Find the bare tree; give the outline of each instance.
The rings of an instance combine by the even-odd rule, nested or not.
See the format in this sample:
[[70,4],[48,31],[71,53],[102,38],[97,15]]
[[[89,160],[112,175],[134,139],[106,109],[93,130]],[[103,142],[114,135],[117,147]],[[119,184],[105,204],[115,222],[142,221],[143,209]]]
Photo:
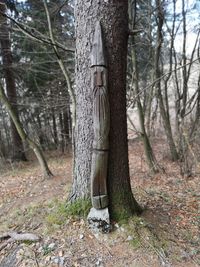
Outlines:
[[168,102],[167,87],[165,87],[166,90],[163,97],[161,83],[162,72],[161,69],[161,49],[163,41],[163,36],[162,31],[164,20],[164,8],[163,6],[164,2],[160,0],[156,0],[156,7],[157,13],[156,11],[157,17],[156,15],[157,24],[156,45],[154,57],[154,68],[155,86],[157,95],[159,102],[160,111],[168,143],[170,150],[172,160],[176,160],[178,159],[178,155],[175,143],[173,137],[170,119],[169,109]]
[[[139,81],[139,76],[138,59],[136,49],[135,33],[130,36],[131,42],[131,49],[130,47],[133,68],[132,73],[132,78],[131,80],[133,81],[132,85],[134,92],[134,96],[136,96],[136,98],[138,113],[140,124],[140,130],[141,128],[140,134],[142,139],[146,157],[147,162],[149,167],[151,171],[156,172],[158,172],[159,168],[158,164],[154,155],[153,150],[151,146],[149,138],[146,131],[145,122],[145,114],[140,95],[140,91],[139,86],[140,86]],[[133,1],[133,6],[130,7],[129,16],[130,16],[130,20],[131,22],[129,27],[131,31],[136,28],[136,22],[137,14],[136,1]]]

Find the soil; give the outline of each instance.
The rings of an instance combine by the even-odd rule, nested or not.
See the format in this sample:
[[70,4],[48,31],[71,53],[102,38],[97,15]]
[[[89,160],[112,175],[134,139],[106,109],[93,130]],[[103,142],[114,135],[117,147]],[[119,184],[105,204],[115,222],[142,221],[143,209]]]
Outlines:
[[154,140],[154,152],[163,170],[156,174],[150,172],[145,162],[145,157],[142,145],[139,140],[132,140],[129,146],[130,174],[134,196],[144,209],[143,214],[139,217],[133,217],[127,222],[113,222],[113,232],[106,234],[90,229],[86,219],[81,217],[66,216],[60,208],[67,198],[71,182],[71,156],[61,154],[57,151],[48,153],[48,163],[55,177],[48,180],[43,179],[36,161],[32,159],[25,163],[6,164],[3,171],[0,175],[0,236],[10,231],[32,233],[40,237],[38,242],[27,242],[14,241],[0,238],[0,267],[21,267],[25,266],[32,267],[53,267],[57,266],[84,267],[96,266],[107,267],[115,266],[120,267],[128,266],[139,267],[169,266],[180,267],[184,266],[191,267],[200,266],[200,190],[198,169],[189,177],[180,176],[180,167],[178,162],[173,162],[169,159],[167,148],[163,140]]

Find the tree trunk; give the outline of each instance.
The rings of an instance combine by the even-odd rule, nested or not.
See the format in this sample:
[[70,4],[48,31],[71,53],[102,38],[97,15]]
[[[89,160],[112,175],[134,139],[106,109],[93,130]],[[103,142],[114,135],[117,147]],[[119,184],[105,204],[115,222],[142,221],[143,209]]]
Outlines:
[[101,21],[102,28],[105,41],[106,53],[108,61],[108,82],[110,106],[110,134],[109,141],[110,147],[109,151],[108,182],[109,206],[112,218],[125,217],[129,216],[140,209],[132,194],[130,183],[128,160],[127,127],[126,108],[126,66],[128,29],[128,1],[113,0],[109,1],[86,1],[77,0],[75,8],[76,24],[76,99],[77,106],[75,134],[74,177],[72,189],[71,199],[89,197],[89,190],[91,166],[91,152],[93,136],[92,119],[92,100],[90,60],[90,54],[94,31],[94,26],[97,20]]
[[[160,111],[164,126],[168,144],[169,146],[172,160],[174,161],[178,160],[178,154],[173,137],[170,120],[169,115],[169,113],[167,113],[167,108],[165,108],[164,102],[161,89],[161,82],[160,77],[162,76],[160,68],[160,64],[161,48],[163,40],[162,31],[164,20],[163,6],[163,2],[159,0],[156,0],[157,12],[157,19],[158,17],[157,24],[157,33],[156,46],[154,62],[155,82],[156,80],[155,85],[159,102]],[[168,105],[167,101],[169,99],[165,99],[167,104],[165,105]]]
[[57,127],[56,118],[54,109],[53,107],[51,111],[52,115],[52,122],[53,126],[52,124],[53,128],[53,138],[56,149],[57,149],[58,145],[58,140]]
[[[157,161],[153,152],[149,138],[146,131],[145,124],[144,111],[143,107],[141,103],[140,93],[139,86],[139,77],[138,68],[137,55],[134,47],[133,46],[132,48],[132,58],[134,70],[134,75],[135,94],[137,97],[137,105],[139,120],[140,121],[141,135],[143,143],[146,159],[150,170],[154,173],[158,172],[159,170],[158,162]],[[134,46],[134,38],[132,35],[132,45]]]
[[3,140],[4,142],[1,131],[0,132],[0,158],[5,158],[6,157],[6,153],[5,146]]
[[5,106],[16,128],[20,137],[24,142],[26,141],[33,150],[38,160],[41,167],[42,171],[44,177],[50,177],[53,175],[48,167],[47,163],[41,149],[40,148],[34,141],[30,139],[24,130],[18,118],[15,113],[15,111],[12,106],[9,102],[4,92],[2,85],[0,83],[0,100]]
[[38,127],[38,137],[40,146],[42,149],[44,151],[46,147],[45,144],[45,138],[42,127],[42,123],[40,117],[39,110],[37,116],[36,114],[36,119]]
[[[17,98],[15,82],[14,74],[12,68],[12,61],[11,45],[9,37],[8,26],[6,20],[7,19],[2,16],[1,15],[0,24],[0,41],[2,53],[3,68],[6,85],[7,96],[10,103],[11,103],[12,107],[16,114],[17,118],[19,118],[17,105]],[[25,161],[27,160],[25,155],[22,141],[12,120],[10,121],[11,127],[11,131],[13,147],[12,155],[11,156],[13,160],[20,160]],[[0,3],[0,10],[3,12],[7,11],[6,10],[6,6],[1,1]]]
[[63,128],[64,132],[65,146],[68,147],[66,146],[70,144],[72,140],[71,139],[72,129],[71,118],[70,109],[71,108],[67,107],[67,111],[66,109],[63,113]]
[[64,136],[63,127],[63,119],[61,111],[59,114],[59,118],[60,130],[60,140],[61,138],[60,147],[63,154],[65,150],[65,148]]
[[6,143],[4,140],[4,144],[6,145],[6,158],[8,157],[9,151],[11,147],[11,138],[9,129],[7,121],[7,116],[6,111],[3,111],[1,115],[2,115],[2,119],[3,127],[5,133]]

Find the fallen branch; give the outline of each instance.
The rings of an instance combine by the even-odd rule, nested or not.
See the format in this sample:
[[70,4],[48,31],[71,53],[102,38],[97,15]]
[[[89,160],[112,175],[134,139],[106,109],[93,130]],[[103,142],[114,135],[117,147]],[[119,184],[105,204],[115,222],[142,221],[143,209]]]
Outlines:
[[11,240],[10,241],[10,242],[13,241],[25,241],[38,242],[40,239],[41,238],[35,235],[36,234],[26,233],[21,233],[13,232],[10,232],[6,233],[0,236],[0,240],[3,240],[8,239],[7,241]]
[[37,235],[29,233],[23,233],[11,232],[7,232],[9,233],[5,233],[0,236],[0,242],[5,241],[1,244],[0,245],[0,251],[4,249],[9,243],[17,241],[24,241],[37,242],[41,239]]

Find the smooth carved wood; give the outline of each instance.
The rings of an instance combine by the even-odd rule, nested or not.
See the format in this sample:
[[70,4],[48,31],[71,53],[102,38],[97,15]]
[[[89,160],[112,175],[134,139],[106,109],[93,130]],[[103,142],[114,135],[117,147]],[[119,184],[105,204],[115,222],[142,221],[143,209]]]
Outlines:
[[93,151],[92,156],[91,179],[91,192],[92,204],[94,208],[98,209],[102,209],[108,206],[107,183],[108,152],[109,146],[108,137],[110,125],[109,104],[108,96],[107,79],[107,71],[105,58],[104,53],[103,41],[102,37],[101,26],[98,21],[95,28],[94,40],[91,55],[91,66],[92,78],[93,100],[93,126],[94,130]]

